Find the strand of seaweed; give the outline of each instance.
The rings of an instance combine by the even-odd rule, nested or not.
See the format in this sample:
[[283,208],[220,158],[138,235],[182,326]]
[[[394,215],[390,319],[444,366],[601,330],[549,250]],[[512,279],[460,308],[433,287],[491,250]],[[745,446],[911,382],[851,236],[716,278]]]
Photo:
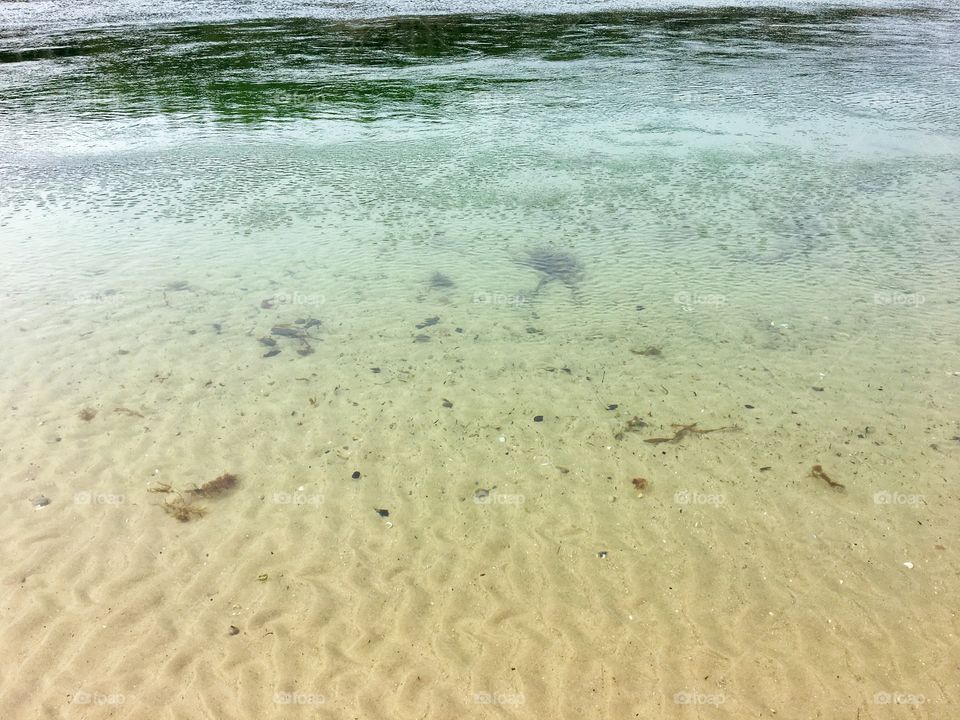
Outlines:
[[845,485],[832,479],[823,469],[821,465],[817,464],[812,467],[810,474],[811,477],[822,480],[828,484],[832,488],[839,491],[845,490]]
[[646,443],[654,444],[667,443],[679,443],[685,436],[693,434],[705,434],[725,431],[736,432],[741,430],[740,426],[735,425],[706,429],[697,428],[698,422],[686,425],[680,424],[671,424],[671,428],[678,428],[673,436],[669,437],[644,439]]

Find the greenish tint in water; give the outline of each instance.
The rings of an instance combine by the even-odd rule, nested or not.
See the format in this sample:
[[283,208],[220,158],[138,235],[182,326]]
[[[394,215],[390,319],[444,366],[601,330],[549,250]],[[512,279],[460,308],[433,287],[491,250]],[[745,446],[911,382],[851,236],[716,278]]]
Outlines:
[[[728,304],[819,312],[828,296],[845,304],[924,294],[924,329],[940,337],[951,324],[958,261],[960,113],[956,15],[934,8],[837,7],[828,9],[690,9],[543,15],[458,15],[347,20],[291,18],[104,25],[52,30],[41,25],[7,34],[0,52],[3,201],[0,212],[10,255],[2,271],[9,286],[78,282],[76,257],[113,272],[153,275],[174,257],[190,257],[227,275],[285,268],[293,257],[327,268],[304,292],[351,294],[347,277],[363,278],[365,296],[387,301],[438,269],[472,279],[468,292],[523,298],[540,284],[536,273],[522,273],[524,256],[544,248],[570,253],[585,269],[574,295],[555,282],[541,301],[576,304],[562,315],[569,328],[610,322],[613,310],[657,303],[676,307],[675,297],[721,296]],[[679,330],[689,325],[683,315],[671,321]]]

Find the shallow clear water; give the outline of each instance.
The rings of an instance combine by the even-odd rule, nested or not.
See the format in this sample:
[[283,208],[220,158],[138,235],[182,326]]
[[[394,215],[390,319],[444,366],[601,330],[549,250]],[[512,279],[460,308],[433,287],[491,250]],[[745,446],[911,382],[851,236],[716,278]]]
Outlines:
[[[40,268],[45,283],[54,269],[78,270],[72,254],[124,274],[167,252],[198,254],[198,261],[226,268],[244,258],[270,267],[297,252],[302,262],[322,257],[339,268],[303,290],[333,295],[346,291],[338,280],[347,269],[381,271],[380,288],[388,295],[437,268],[469,273],[471,291],[514,294],[537,277],[515,278],[517,255],[546,244],[572,252],[585,266],[578,312],[604,318],[684,292],[720,295],[729,300],[794,305],[813,294],[844,292],[871,301],[875,293],[937,294],[958,268],[952,241],[958,222],[958,81],[955,18],[941,9],[742,10],[631,11],[578,15],[409,17],[356,21],[288,18],[176,24],[109,25],[48,30],[45,24],[6,33],[2,82],[4,223],[11,252],[7,282],[22,283]],[[39,231],[47,221],[60,231]]]
[[[793,652],[782,637],[811,635],[813,607],[838,607],[849,627],[861,617],[910,656],[902,614],[937,617],[954,585],[960,384],[960,13],[946,5],[889,3],[676,8],[479,6],[451,15],[446,6],[259,3],[83,5],[0,2],[0,334],[5,353],[2,466],[10,528],[35,517],[26,496],[76,497],[78,489],[134,499],[121,509],[171,544],[179,527],[146,502],[146,482],[199,483],[232,468],[250,490],[243,515],[219,505],[186,532],[260,533],[288,562],[322,562],[290,546],[304,537],[358,555],[325,573],[370,596],[363,621],[377,625],[379,578],[420,567],[430,598],[452,583],[461,588],[495,557],[519,569],[508,588],[477,601],[504,624],[536,597],[570,649],[549,667],[568,689],[491,671],[505,648],[530,640],[528,668],[557,649],[530,625],[476,648],[426,648],[420,656],[487,679],[432,694],[447,715],[477,709],[476,692],[522,693],[530,717],[629,716],[679,704],[674,693],[721,693],[732,718],[779,706],[807,685],[828,686],[833,711],[883,692],[915,693],[956,703],[956,687],[900,658],[900,674],[872,675],[874,643],[862,632]],[[659,638],[664,653],[709,647],[688,665],[646,656],[642,663],[672,668],[652,698],[576,703],[578,657],[630,657],[616,641],[628,612],[658,628],[691,617]],[[825,571],[849,568],[842,546],[900,561],[951,550],[935,581],[905,590],[884,570],[863,566],[863,596],[854,603],[817,584]],[[128,695],[131,718],[157,707],[142,678],[119,680],[103,667],[96,682],[53,672],[56,694],[71,686]],[[257,501],[299,488],[324,498],[324,520],[271,522]],[[321,673],[312,688],[339,709],[359,698],[383,716],[425,716],[413,695],[385,706]],[[600,552],[612,564],[631,551],[646,558],[614,580],[593,578]],[[229,717],[277,709],[263,693],[218,705]],[[75,501],[61,521],[78,529],[112,511]],[[620,607],[652,578],[673,578],[649,606]],[[868,678],[838,683],[819,658],[851,662]],[[370,508],[390,505],[393,545],[384,551]],[[623,514],[640,474],[651,480],[642,516]],[[469,621],[457,616],[413,602],[429,628]],[[728,431],[650,443],[691,422]],[[845,482],[843,500],[808,472],[815,463]],[[876,492],[925,497],[924,507],[886,507]],[[770,660],[769,687],[749,673],[751,651]],[[927,644],[910,657],[946,657],[932,621]],[[762,582],[740,561],[741,537],[753,545]],[[710,618],[716,608],[752,614],[719,628]],[[302,329],[312,317],[322,322],[297,339],[270,331],[279,324]],[[458,504],[499,487],[503,503]],[[771,607],[793,611],[788,620],[763,627]],[[722,688],[699,680],[725,661]],[[140,591],[123,584],[114,590],[134,608]],[[99,411],[93,422],[76,419],[84,406]],[[403,629],[379,627],[403,647]],[[805,548],[800,562],[779,537]],[[794,577],[813,583],[797,600]],[[147,563],[159,584],[172,576]],[[699,541],[704,523],[718,534]]]

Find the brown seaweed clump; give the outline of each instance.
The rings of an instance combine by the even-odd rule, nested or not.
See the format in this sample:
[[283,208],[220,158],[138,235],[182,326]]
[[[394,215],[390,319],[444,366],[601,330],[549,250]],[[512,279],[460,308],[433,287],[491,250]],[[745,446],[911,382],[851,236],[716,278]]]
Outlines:
[[212,498],[218,496],[232,489],[237,485],[238,477],[230,473],[225,473],[215,479],[186,491],[186,496],[170,485],[165,483],[160,483],[155,487],[149,488],[148,492],[163,493],[169,496],[161,506],[166,513],[182,522],[186,522],[204,516],[206,512],[205,507],[194,504],[194,497]]
[[194,495],[208,498],[217,496],[235,487],[237,483],[238,479],[235,474],[225,473],[215,479],[189,491]]
[[157,487],[147,489],[149,492],[162,493],[170,495],[161,506],[165,513],[181,522],[188,522],[193,519],[202,517],[206,512],[204,507],[193,504],[192,499],[185,499],[182,494],[171,486],[165,483],[159,483]]
[[165,502],[162,506],[166,513],[181,522],[188,522],[193,519],[198,519],[203,516],[206,512],[205,508],[193,504],[189,501],[186,501],[179,495],[171,501]]
[[97,414],[97,410],[89,407],[85,407],[78,414],[81,419],[88,422],[92,420]]
[[637,432],[642,428],[647,426],[647,423],[641,418],[635,415],[627,421],[624,427],[613,436],[617,440],[623,440],[627,432]]

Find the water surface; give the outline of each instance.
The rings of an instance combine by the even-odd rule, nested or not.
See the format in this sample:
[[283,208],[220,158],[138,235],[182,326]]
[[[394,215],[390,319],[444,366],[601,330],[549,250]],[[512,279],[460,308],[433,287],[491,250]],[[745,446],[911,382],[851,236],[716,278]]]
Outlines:
[[[937,718],[957,701],[946,597],[956,596],[960,267],[960,14],[945,3],[625,5],[235,3],[86,4],[0,2],[0,337],[6,362],[0,378],[4,547],[15,548],[4,645],[23,649],[4,686],[11,718],[46,709],[76,716],[76,697],[112,697],[124,717],[150,716],[169,704],[169,687],[187,688],[183,717],[274,717],[294,690],[338,717],[450,717],[509,711],[525,717],[679,716],[695,703],[731,719],[768,711],[873,717],[896,694]],[[158,482],[183,490],[230,471],[241,477],[237,491],[183,525],[161,513]],[[141,653],[175,658],[150,677],[135,669]],[[711,432],[651,443],[692,423]],[[845,488],[839,492],[810,472],[817,464]],[[49,624],[44,643],[34,648],[27,629]],[[65,659],[80,658],[92,669],[82,678]],[[111,628],[93,640],[74,627]]]

